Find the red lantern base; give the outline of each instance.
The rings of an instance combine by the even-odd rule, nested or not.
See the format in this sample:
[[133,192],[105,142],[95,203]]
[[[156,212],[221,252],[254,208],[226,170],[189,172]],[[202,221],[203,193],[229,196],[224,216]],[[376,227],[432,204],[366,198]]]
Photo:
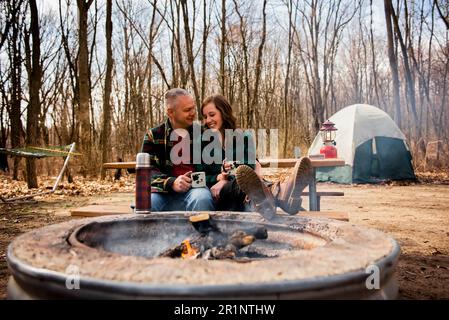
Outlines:
[[337,151],[336,147],[332,146],[324,145],[320,150],[320,154],[324,154],[325,158],[337,158]]

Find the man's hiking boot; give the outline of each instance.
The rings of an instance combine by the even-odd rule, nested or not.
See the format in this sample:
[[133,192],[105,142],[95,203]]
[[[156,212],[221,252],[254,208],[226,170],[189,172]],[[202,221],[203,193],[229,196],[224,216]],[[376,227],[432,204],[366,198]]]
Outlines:
[[275,200],[270,190],[251,167],[244,165],[239,165],[236,170],[236,176],[237,182],[242,191],[246,194],[255,210],[261,214],[266,220],[272,220],[276,215],[276,209]]
[[273,194],[276,199],[276,205],[283,209],[287,213],[292,215],[300,212],[302,200],[301,197],[302,192],[309,183],[312,178],[313,180],[313,170],[310,159],[306,157],[302,157],[297,161],[291,174],[287,177],[285,181],[276,182],[271,188]]

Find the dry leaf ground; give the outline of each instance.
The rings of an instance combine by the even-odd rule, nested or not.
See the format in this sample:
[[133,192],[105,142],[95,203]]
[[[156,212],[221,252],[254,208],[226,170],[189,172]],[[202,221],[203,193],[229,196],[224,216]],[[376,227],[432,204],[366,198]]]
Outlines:
[[[322,198],[322,210],[344,211],[350,213],[350,222],[356,224],[378,229],[385,232],[395,238],[401,246],[402,252],[397,270],[400,289],[400,299],[449,299],[449,177],[447,173],[423,173],[418,176],[423,183],[392,183],[381,185],[352,185],[318,184],[318,190],[334,191],[345,191],[345,197]],[[0,298],[5,298],[7,281],[9,274],[6,263],[6,247],[18,234],[46,225],[72,219],[66,215],[70,207],[78,207],[93,203],[132,202],[133,194],[134,176],[126,176],[120,182],[77,179],[75,184],[62,183],[60,188],[54,194],[36,198],[37,202],[8,205],[0,205]],[[24,182],[13,182],[8,177],[0,175],[0,194],[5,198],[22,195],[30,193]],[[53,184],[54,178],[40,180],[42,192]],[[266,173],[270,180],[286,174],[288,171]],[[308,207],[306,198],[303,206]]]

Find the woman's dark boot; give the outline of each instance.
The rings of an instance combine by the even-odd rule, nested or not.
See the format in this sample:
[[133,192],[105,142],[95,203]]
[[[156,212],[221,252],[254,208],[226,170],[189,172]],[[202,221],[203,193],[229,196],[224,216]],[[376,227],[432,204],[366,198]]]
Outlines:
[[257,212],[261,214],[266,220],[272,220],[276,215],[276,209],[275,200],[270,190],[251,167],[244,165],[240,165],[236,170],[236,176],[237,182],[242,191],[246,194],[251,202],[251,204]]

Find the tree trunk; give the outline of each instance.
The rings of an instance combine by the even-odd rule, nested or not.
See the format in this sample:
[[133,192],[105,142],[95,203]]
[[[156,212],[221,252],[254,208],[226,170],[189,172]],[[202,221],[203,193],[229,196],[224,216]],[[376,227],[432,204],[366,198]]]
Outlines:
[[[105,82],[103,104],[103,126],[101,134],[102,159],[101,163],[105,163],[109,160],[110,152],[110,145],[109,141],[111,133],[111,108],[110,101],[112,81],[112,70],[113,66],[112,49],[112,31],[113,27],[112,20],[112,0],[107,0],[106,4],[106,69]],[[101,179],[105,179],[105,171],[106,170],[102,169],[101,174]]]
[[388,44],[388,53],[390,68],[392,75],[393,80],[394,102],[395,108],[394,113],[394,117],[395,121],[400,128],[402,127],[399,91],[399,80],[397,62],[397,58],[395,54],[395,51],[393,37],[393,32],[391,20],[392,15],[391,8],[391,0],[384,0],[384,7],[385,13],[387,34]]
[[391,3],[391,0],[389,2],[390,10],[395,32],[400,44],[404,65],[406,82],[407,86],[407,91],[409,98],[412,112],[417,132],[416,132],[418,137],[420,136],[417,111],[416,112],[415,89],[414,80],[410,69],[407,49],[402,36],[399,26],[398,18]]
[[[0,148],[6,148],[7,138],[7,125],[4,121],[4,112],[7,108],[7,101],[4,92],[6,92],[4,85],[4,83],[1,83],[0,89],[2,93],[2,97],[0,107]],[[9,167],[8,163],[7,156],[6,154],[0,154],[0,170],[4,170],[2,171],[7,172],[9,171]]]
[[378,83],[377,69],[376,58],[374,42],[373,25],[373,5],[372,0],[370,0],[370,44],[372,59],[372,71],[373,75],[374,87],[377,103],[377,106],[380,107],[381,102],[379,94]]
[[[180,22],[180,6],[179,2],[175,1],[176,11],[173,10],[172,2],[170,2],[170,5],[173,18],[173,37],[175,40],[177,57],[178,61],[180,77],[180,83],[181,87],[185,87],[187,83],[187,78],[186,71],[184,66],[183,57],[183,51],[181,47]],[[175,83],[179,83],[176,79]],[[176,18],[175,16],[176,13]]]
[[201,77],[201,97],[200,101],[202,102],[205,98],[206,86],[206,80],[207,78],[206,74],[207,68],[207,41],[209,33],[209,26],[206,19],[207,15],[207,1],[203,0],[203,17],[204,21],[203,26],[203,34],[202,55]]
[[289,104],[288,101],[288,97],[290,82],[291,57],[292,51],[293,39],[293,35],[292,31],[293,27],[292,15],[293,5],[292,0],[289,0],[287,4],[289,17],[288,39],[287,60],[286,73],[284,85],[284,108],[283,112],[284,124],[284,136],[283,155],[284,159],[287,153],[288,137],[289,132],[288,127],[289,127],[288,120],[289,119],[288,114],[288,108]]
[[219,75],[220,82],[220,86],[222,95],[226,96],[226,78],[225,71],[226,39],[226,0],[222,0],[221,7],[221,22],[220,20],[221,27],[220,50],[220,77]]
[[434,0],[434,4],[436,7],[440,17],[443,21],[445,25],[447,30],[449,30],[449,17],[447,11],[448,11],[447,2],[448,1],[443,1],[443,3],[446,3],[446,15],[444,15],[442,11],[438,2],[438,0]]
[[[15,148],[20,146],[22,142],[22,135],[23,129],[21,119],[21,103],[22,91],[21,80],[22,58],[20,35],[21,30],[23,27],[23,22],[20,18],[21,10],[14,11],[15,16],[12,17],[11,32],[10,38],[8,40],[8,48],[9,58],[11,62],[10,73],[11,71],[10,98],[10,106],[9,115],[11,126],[11,147]],[[20,158],[18,157],[14,157],[13,168],[13,180],[18,180],[18,173]],[[12,2],[8,5],[13,5]]]
[[[39,132],[38,119],[40,114],[41,108],[40,93],[42,77],[42,69],[40,61],[40,46],[39,23],[39,18],[38,11],[35,0],[29,0],[30,7],[31,23],[30,30],[32,38],[32,52],[30,58],[30,52],[29,35],[26,37],[27,53],[29,64],[28,72],[29,80],[30,100],[27,112],[27,126],[26,130],[27,134],[26,141],[26,146],[36,146],[39,139]],[[26,158],[26,175],[28,188],[38,188],[36,166],[35,159],[31,158]]]
[[184,26],[187,56],[189,67],[190,76],[194,92],[198,115],[200,119],[202,118],[201,111],[201,106],[200,95],[196,78],[195,66],[194,65],[193,42],[193,37],[192,39],[189,23],[189,16],[188,11],[187,0],[181,0],[181,5],[183,14],[183,18]]
[[253,96],[251,105],[251,109],[254,113],[256,131],[258,128],[259,119],[258,112],[258,102],[259,92],[260,80],[261,76],[262,64],[263,52],[266,40],[266,10],[267,0],[264,0],[263,5],[262,15],[263,19],[262,26],[262,32],[260,45],[259,45],[255,71],[255,82]]
[[79,145],[81,153],[83,153],[83,159],[81,165],[81,172],[85,177],[87,173],[87,167],[91,161],[90,160],[90,147],[91,141],[90,132],[91,128],[90,121],[90,80],[89,63],[88,40],[88,10],[93,1],[94,0],[83,1],[85,0],[77,0],[78,8],[78,15],[79,25],[78,36],[79,46],[77,67],[78,65],[79,97],[78,115],[79,137]]

